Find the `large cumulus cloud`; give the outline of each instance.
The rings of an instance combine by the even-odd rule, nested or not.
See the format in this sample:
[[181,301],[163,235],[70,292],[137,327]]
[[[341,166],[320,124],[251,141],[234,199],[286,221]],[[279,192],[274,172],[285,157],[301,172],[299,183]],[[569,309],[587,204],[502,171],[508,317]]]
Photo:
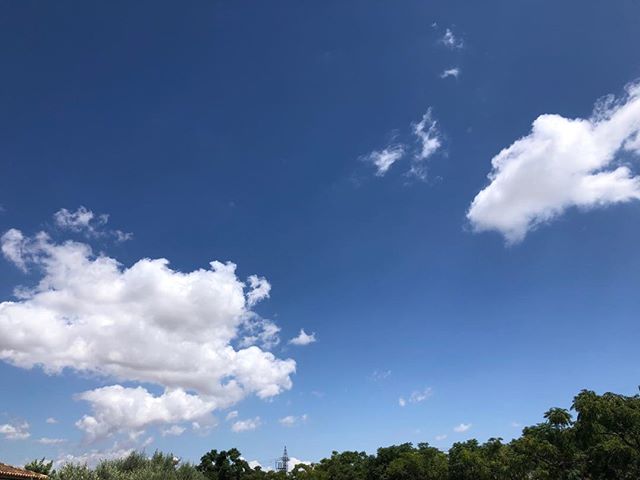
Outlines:
[[477,194],[468,211],[467,217],[475,231],[494,230],[500,232],[510,244],[521,241],[530,230],[557,217],[571,207],[587,209],[640,199],[640,177],[633,174],[629,163],[630,159],[640,153],[640,82],[628,86],[625,94],[620,100],[609,96],[599,102],[590,118],[569,119],[558,115],[545,114],[538,117],[533,123],[531,133],[516,141],[493,158],[489,185]]
[[294,360],[278,358],[267,349],[277,343],[278,327],[252,312],[251,308],[269,295],[270,285],[265,278],[250,276],[247,285],[236,276],[234,263],[213,261],[208,268],[185,273],[171,269],[167,259],[142,259],[127,268],[107,255],[95,255],[88,244],[73,242],[55,243],[44,232],[29,238],[13,228],[2,236],[2,250],[6,258],[22,269],[38,272],[41,276],[34,288],[16,288],[16,299],[0,303],[0,359],[22,368],[40,367],[52,375],[66,369],[95,374],[123,381],[157,385],[165,392],[155,396],[143,387],[127,388],[116,385],[81,394],[77,397],[90,403],[94,413],[79,420],[78,426],[95,438],[111,434],[125,427],[140,430],[151,424],[189,421],[207,416],[211,411],[232,405],[251,393],[261,398],[272,397],[292,387],[291,377],[296,367]]

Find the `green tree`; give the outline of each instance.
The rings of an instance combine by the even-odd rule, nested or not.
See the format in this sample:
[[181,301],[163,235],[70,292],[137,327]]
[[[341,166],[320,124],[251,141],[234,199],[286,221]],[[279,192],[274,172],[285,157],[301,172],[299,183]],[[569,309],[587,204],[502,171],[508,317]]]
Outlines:
[[447,455],[436,448],[431,446],[427,443],[418,443],[418,453],[423,458],[426,474],[426,479],[431,480],[435,480],[446,479],[448,475],[448,459]]
[[592,391],[584,390],[574,398],[572,407],[577,413],[577,420],[575,425],[578,441],[585,454],[587,461],[587,471],[593,478],[602,479],[640,479],[640,396],[626,396],[610,393],[599,395]]
[[94,471],[89,468],[86,464],[70,463],[66,463],[51,477],[57,480],[97,480],[97,477]]
[[24,466],[25,469],[33,472],[42,474],[47,475],[51,475],[55,473],[53,469],[53,461],[48,461],[48,463],[44,457],[41,459],[35,459]]
[[449,451],[449,480],[484,480],[490,477],[490,469],[484,456],[481,446],[477,440],[473,439],[463,442],[458,442],[453,444]]
[[520,460],[519,466],[528,473],[529,478],[545,480],[576,480],[584,478],[584,453],[579,447],[576,440],[576,433],[571,416],[566,409],[552,408],[543,415],[546,421],[534,426],[524,428],[522,437],[513,441],[510,445]]
[[394,459],[387,465],[381,477],[382,480],[425,480],[428,478],[426,472],[427,470],[424,459],[419,453],[415,451],[404,452]]
[[347,451],[340,453],[334,451],[330,458],[322,459],[318,464],[314,465],[313,471],[316,479],[327,480],[365,480],[367,473],[370,459],[368,455],[364,452]]
[[289,474],[289,477],[294,480],[310,480],[315,478],[314,473],[314,466],[300,463],[295,465]]
[[180,463],[172,454],[165,454],[156,451],[150,458],[141,452],[133,452],[123,459],[107,460],[100,462],[94,471],[97,480],[204,480],[204,476],[192,465],[188,463]]
[[[387,447],[378,448],[377,455],[370,459],[367,475],[367,480],[378,480],[382,478],[387,470],[394,461],[401,458],[405,458],[410,454],[416,452],[411,442],[398,445],[394,445]],[[393,468],[398,468],[398,466]]]
[[201,457],[200,464],[196,467],[208,480],[239,480],[252,471],[247,462],[241,457],[241,453],[235,447],[227,451],[223,451],[211,450]]
[[[225,451],[212,450],[203,456],[197,468],[187,463],[177,464],[173,456],[157,452],[150,458],[138,451],[122,459],[103,461],[93,470],[84,465],[66,464],[50,476],[56,480],[376,480],[640,480],[640,395],[627,396],[610,393],[600,395],[585,389],[575,397],[572,406],[577,415],[575,422],[569,410],[554,407],[545,412],[543,422],[524,428],[521,436],[506,444],[499,438],[492,438],[481,444],[476,440],[455,443],[447,453],[423,443],[414,446],[409,443],[380,448],[375,455],[352,451],[332,452],[331,456],[311,465],[296,465],[290,473],[265,471],[258,467],[251,469],[236,448]],[[51,464],[43,459],[29,463],[26,467],[42,473],[51,468]]]

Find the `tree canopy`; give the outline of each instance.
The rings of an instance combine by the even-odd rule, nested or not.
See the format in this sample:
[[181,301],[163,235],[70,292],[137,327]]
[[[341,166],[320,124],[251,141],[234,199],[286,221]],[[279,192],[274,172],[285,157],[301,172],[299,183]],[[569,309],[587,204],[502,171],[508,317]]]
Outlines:
[[178,464],[172,456],[157,452],[149,458],[139,451],[119,460],[105,460],[92,470],[85,465],[69,464],[52,473],[52,463],[40,459],[27,464],[24,468],[48,474],[55,480],[282,480],[288,478],[295,480],[633,480],[640,479],[640,395],[628,396],[611,393],[600,394],[584,389],[574,399],[570,409],[552,408],[545,413],[541,423],[523,428],[521,436],[506,443],[501,438],[492,438],[482,443],[474,439],[455,443],[445,452],[425,443],[414,444],[408,443],[379,448],[375,454],[354,451],[332,452],[331,456],[311,465],[298,464],[287,474],[250,466],[237,449],[211,450],[203,455],[198,465]]

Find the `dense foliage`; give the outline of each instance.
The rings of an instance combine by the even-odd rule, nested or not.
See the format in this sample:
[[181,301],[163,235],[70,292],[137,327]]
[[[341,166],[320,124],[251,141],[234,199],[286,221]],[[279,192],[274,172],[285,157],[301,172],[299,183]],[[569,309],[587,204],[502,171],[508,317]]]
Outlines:
[[44,457],[41,459],[36,459],[29,463],[25,465],[25,469],[34,472],[46,475],[50,475],[54,473],[53,466],[53,461],[47,461]]
[[[199,480],[272,480],[289,478],[299,480],[632,480],[640,479],[640,395],[626,396],[609,393],[601,395],[586,390],[575,396],[572,408],[576,418],[566,409],[553,408],[546,412],[542,423],[524,428],[521,436],[507,443],[498,438],[493,438],[483,443],[473,440],[456,443],[445,453],[423,442],[415,446],[409,443],[380,448],[374,456],[362,452],[337,452],[313,465],[297,465],[288,475],[250,467],[236,448],[226,451],[211,450],[203,456],[199,465],[177,464],[172,456],[156,453],[150,458],[135,452],[125,459],[104,461],[93,470],[83,465],[65,465],[51,476],[57,480],[136,480],[140,479]],[[34,464],[50,468],[43,459]]]
[[157,452],[149,457],[140,452],[134,452],[125,458],[114,460],[105,460],[99,463],[95,469],[91,469],[81,464],[66,464],[53,474],[52,478],[59,480],[206,480],[196,469],[189,463],[179,464],[173,456]]

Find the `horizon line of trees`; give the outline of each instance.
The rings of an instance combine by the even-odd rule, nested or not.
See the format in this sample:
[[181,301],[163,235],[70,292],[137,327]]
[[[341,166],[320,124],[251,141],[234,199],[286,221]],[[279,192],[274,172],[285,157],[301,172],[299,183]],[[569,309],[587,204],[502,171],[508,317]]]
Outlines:
[[123,459],[102,461],[93,469],[81,464],[65,464],[56,473],[52,469],[54,464],[43,459],[28,463],[24,468],[46,474],[55,480],[344,480],[640,480],[640,395],[628,396],[611,393],[600,394],[584,389],[574,398],[571,409],[575,414],[564,408],[552,408],[545,413],[543,422],[524,428],[521,436],[506,443],[500,438],[492,438],[481,444],[475,439],[454,443],[446,453],[426,443],[408,443],[379,448],[375,454],[354,451],[332,452],[331,456],[311,465],[297,464],[290,473],[266,471],[259,467],[251,468],[235,447],[229,450],[212,450],[204,454],[198,465],[187,463],[177,464],[174,457],[157,451],[149,458],[142,452],[135,452]]

